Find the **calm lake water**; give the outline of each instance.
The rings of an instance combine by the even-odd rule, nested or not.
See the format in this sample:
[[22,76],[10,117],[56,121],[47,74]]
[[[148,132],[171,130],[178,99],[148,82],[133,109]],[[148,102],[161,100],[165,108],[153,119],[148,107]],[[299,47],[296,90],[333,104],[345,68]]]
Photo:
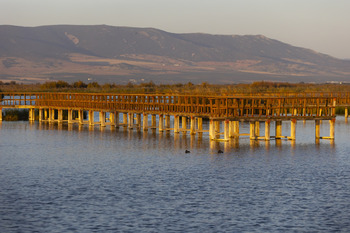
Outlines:
[[[43,123],[15,122],[1,122],[0,127],[0,232],[350,232],[350,123],[345,123],[344,117],[338,116],[336,123],[336,139],[334,143],[323,139],[316,145],[314,137],[314,122],[298,122],[295,144],[287,140],[251,143],[248,138],[242,138],[237,142],[209,142],[207,132],[202,138],[150,131],[146,133],[126,130],[111,130],[108,126],[102,130],[97,126],[93,128]],[[329,136],[329,125],[326,121],[321,124],[321,135]],[[290,125],[283,122],[283,135],[289,135]],[[241,133],[248,132],[248,124],[241,126]],[[275,129],[272,122],[271,135]],[[217,153],[219,149],[224,150],[222,154]]]

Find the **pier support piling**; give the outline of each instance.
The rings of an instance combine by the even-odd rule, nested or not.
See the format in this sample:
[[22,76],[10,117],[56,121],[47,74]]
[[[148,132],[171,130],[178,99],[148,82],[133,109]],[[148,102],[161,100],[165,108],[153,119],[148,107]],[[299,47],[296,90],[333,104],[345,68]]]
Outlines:
[[277,139],[281,139],[282,135],[282,121],[275,121],[275,138]]
[[180,119],[179,121],[180,117],[177,115],[175,116],[174,117],[174,133],[179,133],[179,123]]
[[164,115],[160,114],[159,117],[159,132],[163,132],[164,130]]
[[296,140],[296,123],[297,123],[296,119],[292,119],[291,122],[291,133],[289,139],[292,140]]
[[217,138],[216,133],[215,121],[214,121],[211,119],[209,123],[209,136],[210,140],[215,140]]
[[315,120],[315,139],[320,139],[320,120]]
[[265,140],[268,141],[270,140],[270,122],[272,121],[268,120],[266,121],[265,122]]
[[148,114],[145,114],[144,112],[143,117],[143,131],[148,131]]
[[190,133],[191,135],[195,135],[196,133],[196,122],[195,117],[191,116],[191,120]]

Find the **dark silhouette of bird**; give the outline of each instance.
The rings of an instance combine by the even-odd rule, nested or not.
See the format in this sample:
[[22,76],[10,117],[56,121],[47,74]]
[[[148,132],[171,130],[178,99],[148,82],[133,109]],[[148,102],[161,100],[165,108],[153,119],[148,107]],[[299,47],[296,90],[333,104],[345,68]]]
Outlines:
[[185,150],[185,153],[192,153],[188,150]]
[[222,150],[218,150],[218,153],[223,153],[223,151]]

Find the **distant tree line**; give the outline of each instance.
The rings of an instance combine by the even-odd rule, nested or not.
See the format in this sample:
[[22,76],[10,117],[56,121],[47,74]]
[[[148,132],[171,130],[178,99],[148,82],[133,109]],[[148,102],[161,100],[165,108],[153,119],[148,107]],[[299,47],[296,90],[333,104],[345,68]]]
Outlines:
[[208,95],[231,95],[241,93],[252,93],[275,92],[331,92],[350,91],[350,85],[346,84],[319,84],[297,83],[260,81],[247,84],[231,84],[223,85],[211,84],[207,82],[203,82],[199,84],[194,84],[191,82],[186,83],[164,84],[156,84],[152,81],[136,84],[132,82],[125,84],[106,83],[100,84],[97,82],[84,83],[83,81],[78,81],[71,83],[60,80],[58,81],[50,81],[40,84],[19,84],[14,81],[8,83],[0,82],[0,91],[19,91],[42,92],[54,91],[55,92],[74,92],[97,93],[101,92],[108,93],[151,93],[174,94]]

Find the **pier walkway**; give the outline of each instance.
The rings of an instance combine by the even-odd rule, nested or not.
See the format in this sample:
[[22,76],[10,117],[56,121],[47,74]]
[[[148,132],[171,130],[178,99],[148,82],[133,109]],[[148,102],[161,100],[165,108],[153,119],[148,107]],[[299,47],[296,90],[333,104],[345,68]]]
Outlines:
[[[139,94],[63,93],[0,93],[0,121],[2,121],[2,109],[11,108],[24,108],[29,109],[29,121],[35,120],[61,123],[65,121],[69,124],[84,124],[117,127],[123,126],[131,129],[135,128],[146,131],[151,128],[156,128],[160,131],[172,130],[176,133],[183,132],[192,134],[208,132],[210,140],[228,140],[242,136],[249,136],[251,140],[265,140],[286,138],[292,140],[296,140],[296,121],[315,121],[315,139],[334,139],[334,125],[336,116],[335,111],[336,106],[345,107],[345,117],[348,118],[348,108],[350,104],[350,93],[269,93],[249,95],[221,96],[195,96],[185,95]],[[326,136],[320,137],[320,122],[324,120],[329,120],[330,134]],[[240,134],[239,129],[240,122],[250,122],[250,134]],[[282,121],[290,122],[291,126],[290,136],[282,136]],[[202,119],[209,119],[209,129],[203,130]],[[260,135],[260,122],[265,123],[265,135]],[[270,135],[271,122],[275,122],[275,136]],[[94,121],[94,112],[99,112],[99,122]],[[220,132],[220,124],[224,125],[224,132]],[[148,119],[151,115],[151,123],[149,126]],[[171,126],[170,116],[173,118]],[[187,120],[190,124],[187,128]],[[180,129],[180,118],[182,123]]]

